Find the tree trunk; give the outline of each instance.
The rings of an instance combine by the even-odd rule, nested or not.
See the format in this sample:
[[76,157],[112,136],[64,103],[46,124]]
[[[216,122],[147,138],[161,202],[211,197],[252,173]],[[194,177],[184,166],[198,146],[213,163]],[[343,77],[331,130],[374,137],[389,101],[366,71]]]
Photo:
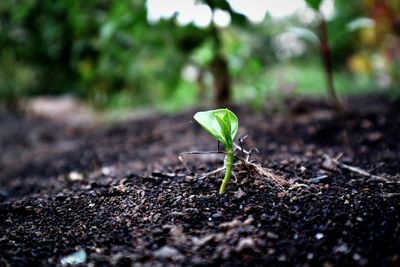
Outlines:
[[322,61],[326,78],[326,82],[329,99],[337,110],[343,111],[343,107],[337,95],[334,87],[331,54],[328,38],[328,34],[326,21],[321,13],[320,14],[321,20],[319,28],[320,30],[320,49]]
[[230,103],[231,95],[231,80],[229,72],[228,65],[226,58],[221,55],[222,54],[217,54],[213,60],[211,64],[211,70],[213,77],[213,81],[215,97],[215,104],[220,107],[223,107]]

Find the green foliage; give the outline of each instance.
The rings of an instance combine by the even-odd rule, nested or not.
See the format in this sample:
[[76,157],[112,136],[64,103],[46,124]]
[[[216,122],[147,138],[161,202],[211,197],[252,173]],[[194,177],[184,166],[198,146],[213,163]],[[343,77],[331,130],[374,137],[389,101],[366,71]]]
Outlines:
[[224,194],[226,190],[226,186],[230,181],[233,164],[234,157],[233,152],[233,141],[237,133],[238,129],[238,119],[234,113],[227,109],[216,109],[218,110],[213,110],[201,112],[197,112],[194,116],[194,119],[208,132],[216,139],[224,144],[226,152],[225,165],[226,169],[225,176],[221,185],[219,192],[220,194]]
[[226,149],[232,149],[233,140],[237,133],[238,129],[238,119],[234,113],[227,109],[216,109],[218,110],[213,110],[201,112],[197,112],[194,116],[194,119],[208,132],[215,138],[219,141],[224,144]]
[[[69,0],[31,0],[18,3],[14,0],[3,0],[0,5],[0,50],[5,52],[0,54],[0,65],[7,68],[0,68],[0,77],[9,77],[7,82],[0,83],[0,98],[17,98],[21,96],[40,94],[57,94],[70,93],[87,99],[96,106],[102,107],[113,104],[116,95],[130,96],[124,103],[130,103],[134,105],[155,104],[168,98],[181,83],[181,71],[186,61],[185,54],[188,48],[198,46],[207,34],[188,27],[177,27],[173,20],[160,22],[155,25],[148,25],[145,0],[124,0],[113,2],[106,0],[91,0],[87,1]],[[34,82],[27,82],[29,77],[34,77]]]
[[[207,102],[212,96],[212,77],[210,66],[217,52],[226,56],[235,96],[241,101],[255,100],[260,108],[265,104],[265,92],[277,89],[285,82],[274,74],[280,60],[294,60],[290,58],[281,59],[283,45],[277,45],[276,40],[283,32],[289,32],[304,44],[315,43],[315,36],[306,27],[316,32],[315,25],[306,23],[294,15],[288,18],[276,20],[267,14],[262,24],[249,24],[245,16],[232,9],[228,1],[199,0],[195,2],[208,5],[212,11],[221,10],[228,12],[231,18],[231,25],[223,29],[213,24],[203,29],[192,24],[178,25],[176,16],[158,21],[147,21],[146,0],[89,0],[85,1],[75,0],[0,0],[0,101],[13,103],[24,97],[47,94],[55,95],[68,93],[86,99],[95,106],[111,108],[129,108],[139,106],[155,107],[159,109],[176,111],[196,102],[202,87]],[[359,43],[355,37],[355,32],[348,32],[345,27],[356,18],[367,16],[362,1],[335,0],[335,16],[327,22],[334,69],[344,75],[344,67],[350,56],[359,50]],[[307,79],[302,77],[315,77],[314,68],[300,67],[294,76],[300,92],[321,92],[322,86],[309,86],[317,78]],[[306,47],[303,57],[315,56],[318,52],[314,45]],[[313,9],[320,9],[321,0],[306,0]],[[189,75],[184,71],[187,65],[193,66],[196,70]],[[220,48],[216,48],[216,40],[220,40]]]
[[319,11],[321,3],[322,3],[322,0],[305,0],[308,5],[312,8],[317,11]]
[[318,36],[314,32],[307,28],[301,27],[290,27],[288,30],[288,31],[299,39],[304,40],[314,45],[319,44],[320,42],[320,40]]

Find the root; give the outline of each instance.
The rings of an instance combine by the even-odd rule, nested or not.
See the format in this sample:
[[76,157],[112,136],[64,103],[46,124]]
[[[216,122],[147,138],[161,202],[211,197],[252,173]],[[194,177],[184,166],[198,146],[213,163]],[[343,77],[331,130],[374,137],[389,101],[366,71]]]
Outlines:
[[[288,182],[282,177],[273,173],[270,169],[265,168],[249,159],[254,152],[259,153],[257,148],[253,148],[246,151],[243,147],[243,141],[248,136],[243,136],[245,137],[239,138],[239,145],[234,143],[234,151],[239,151],[242,156],[235,156],[237,162],[233,165],[233,169],[232,174],[236,181],[237,179],[236,174],[243,173],[247,174],[253,178],[264,178],[271,182],[275,186],[281,190],[284,190],[284,187],[288,185]],[[191,171],[184,161],[182,157],[186,155],[205,154],[227,154],[224,152],[219,150],[219,146],[217,151],[200,151],[184,152],[179,154],[178,158],[188,171],[191,172]],[[222,167],[206,173],[199,176],[194,177],[198,179],[203,179],[220,173],[225,171],[226,167]]]
[[222,168],[219,168],[210,172],[204,174],[198,177],[198,179],[203,179],[211,176],[221,172],[223,172],[227,169],[224,167],[220,167]]
[[282,177],[273,173],[271,170],[263,167],[259,164],[258,164],[246,160],[241,162],[248,171],[252,177],[262,177],[267,179],[270,181],[279,188],[283,190],[284,186],[288,185],[288,182]]
[[[233,173],[233,177],[237,180],[236,174],[243,173],[247,173],[250,177],[257,178],[265,178],[272,182],[275,186],[284,191],[284,187],[288,185],[288,182],[282,177],[273,173],[271,170],[263,167],[259,164],[243,159],[240,159],[240,161],[234,164],[233,169],[234,169]],[[198,179],[203,179],[223,172],[227,169],[224,167],[222,167],[206,173],[196,177]]]

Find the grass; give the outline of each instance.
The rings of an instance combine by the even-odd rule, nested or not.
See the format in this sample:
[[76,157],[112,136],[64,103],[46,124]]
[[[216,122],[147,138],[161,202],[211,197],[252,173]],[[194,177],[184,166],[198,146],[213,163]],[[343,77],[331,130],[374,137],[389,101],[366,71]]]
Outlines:
[[[320,62],[316,60],[312,61],[298,61],[294,60],[292,61],[278,64],[273,66],[260,75],[250,83],[248,80],[244,82],[240,81],[236,82],[235,97],[236,102],[250,102],[254,101],[262,102],[267,99],[276,98],[280,98],[293,95],[300,96],[310,96],[323,97],[327,95],[325,80],[325,76]],[[376,92],[377,86],[371,77],[364,76],[359,78],[344,71],[334,71],[334,81],[335,87],[339,95],[345,96],[350,95]]]

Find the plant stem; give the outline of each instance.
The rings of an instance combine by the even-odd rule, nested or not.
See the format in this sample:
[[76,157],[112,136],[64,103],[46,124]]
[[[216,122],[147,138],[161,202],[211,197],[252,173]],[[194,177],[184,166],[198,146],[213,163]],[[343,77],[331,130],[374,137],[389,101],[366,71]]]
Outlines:
[[333,78],[333,74],[331,54],[331,50],[329,44],[328,34],[327,23],[322,13],[319,13],[321,22],[319,26],[320,34],[320,51],[325,73],[326,78],[327,88],[329,99],[334,106],[338,111],[343,111],[343,107],[341,102],[337,95],[334,85]]
[[227,184],[230,182],[232,171],[233,164],[234,158],[233,149],[227,149],[226,154],[227,152],[225,159],[225,164],[226,170],[224,178],[220,187],[219,192],[220,195],[225,193]]

